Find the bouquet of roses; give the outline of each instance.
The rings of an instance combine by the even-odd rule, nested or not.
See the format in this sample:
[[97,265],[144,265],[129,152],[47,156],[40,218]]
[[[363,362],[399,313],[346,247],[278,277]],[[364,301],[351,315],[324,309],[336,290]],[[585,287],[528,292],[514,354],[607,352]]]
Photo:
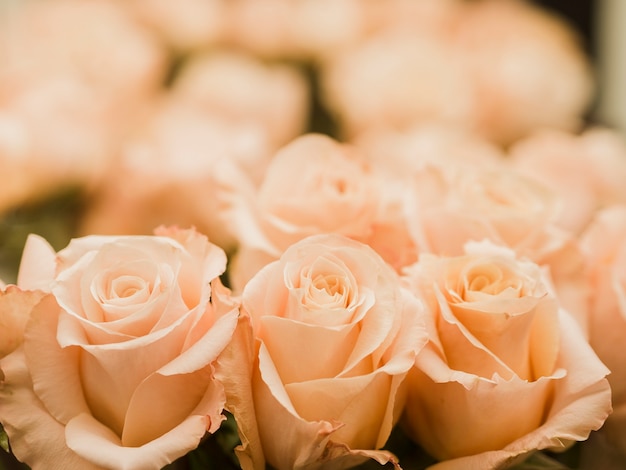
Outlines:
[[166,1],[42,0],[7,6],[0,35],[0,58],[10,66],[0,80],[0,235],[34,231],[24,240],[0,242],[0,415],[0,468],[64,469],[372,469],[617,469],[626,458],[624,423],[626,371],[620,352],[626,333],[626,142],[611,129],[581,125],[593,93],[590,68],[572,32],[561,21],[526,2],[511,0],[386,0],[385,5],[367,0],[184,0],[177,9]]

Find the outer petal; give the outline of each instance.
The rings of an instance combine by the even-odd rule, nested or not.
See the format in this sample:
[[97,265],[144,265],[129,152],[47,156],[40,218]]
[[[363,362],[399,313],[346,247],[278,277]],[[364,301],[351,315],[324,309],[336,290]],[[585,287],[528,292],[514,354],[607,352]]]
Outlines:
[[235,450],[243,470],[251,470],[265,468],[265,460],[261,445],[255,412],[254,401],[252,395],[252,372],[254,364],[254,343],[250,321],[250,317],[242,314],[239,318],[238,325],[230,343],[217,360],[215,378],[223,384],[226,395],[226,408],[235,418],[241,443]]
[[212,425],[208,430],[214,433],[223,419],[221,414],[224,408],[225,400],[223,388],[214,378],[212,365],[231,339],[237,323],[238,311],[236,310],[229,314],[221,317],[206,334],[189,349],[143,381],[137,388],[128,405],[122,438],[124,445],[133,446],[144,444],[146,436],[158,437],[164,430],[171,429],[178,424],[177,420],[188,415],[207,392],[207,383],[209,390],[218,388],[221,392],[216,394],[210,410],[204,410]]
[[56,273],[56,253],[47,241],[38,235],[31,234],[28,237],[25,244],[19,269],[17,283],[23,289],[35,290],[36,289],[49,290],[51,287],[51,283]]
[[34,470],[48,470],[52,468],[68,470],[101,470],[101,468],[82,458],[68,448],[65,441],[64,425],[53,418],[34,392],[26,362],[22,349],[19,349],[0,361],[0,365],[5,375],[5,380],[0,388],[0,415],[3,426],[9,437],[12,451],[17,458],[26,463]]
[[65,429],[67,444],[77,454],[89,459],[103,468],[113,470],[158,470],[197,447],[207,428],[207,418],[200,415],[193,415],[187,418],[184,422],[161,437],[139,447],[129,447],[123,446],[118,436],[105,426],[88,414],[81,414],[69,422]]
[[25,333],[24,353],[30,373],[34,392],[41,400],[46,409],[57,421],[64,424],[79,413],[86,412],[88,408],[84,397],[79,374],[79,350],[73,347],[63,348],[59,345],[56,339],[56,331],[60,308],[52,295],[48,295],[34,308]]
[[543,424],[533,431],[507,445],[503,449],[455,459],[437,464],[430,468],[438,470],[505,468],[534,450],[548,449],[561,450],[576,441],[582,441],[588,438],[591,431],[599,429],[611,411],[611,391],[605,376],[610,372],[599,360],[585,339],[583,334],[573,318],[565,312],[560,312],[560,319],[562,344],[557,365],[567,371],[567,375],[554,382],[554,399]]
[[32,309],[41,299],[44,294],[42,291],[23,291],[14,286],[9,286],[4,292],[0,291],[0,359],[15,350],[23,341],[24,331]]

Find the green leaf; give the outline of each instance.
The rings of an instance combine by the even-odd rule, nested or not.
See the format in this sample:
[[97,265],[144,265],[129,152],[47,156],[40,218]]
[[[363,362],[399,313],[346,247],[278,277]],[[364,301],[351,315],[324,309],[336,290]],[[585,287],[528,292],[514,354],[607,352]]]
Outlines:
[[8,453],[10,452],[8,435],[7,434],[3,427],[0,424],[0,446],[4,451]]

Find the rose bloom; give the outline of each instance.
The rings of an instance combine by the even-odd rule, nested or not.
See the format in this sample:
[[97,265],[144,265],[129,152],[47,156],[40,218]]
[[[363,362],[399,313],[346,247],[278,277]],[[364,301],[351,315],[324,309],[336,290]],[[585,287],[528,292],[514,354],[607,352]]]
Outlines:
[[253,125],[234,124],[220,116],[165,96],[156,102],[143,123],[124,141],[117,159],[112,159],[110,166],[91,196],[82,219],[80,230],[82,234],[149,234],[156,225],[167,224],[195,227],[224,249],[231,250],[236,242],[223,215],[231,199],[248,186],[255,185],[267,166],[271,148],[263,129]]
[[584,280],[584,261],[577,239],[570,233],[558,227],[555,222],[559,200],[549,188],[506,167],[499,165],[471,168],[464,166],[450,166],[430,164],[412,175],[413,181],[406,198],[406,208],[407,224],[412,237],[420,251],[449,256],[462,254],[465,243],[487,239],[498,245],[512,248],[517,254],[549,268],[552,280],[562,303],[584,328],[587,320],[586,297],[586,284]]
[[103,0],[56,0],[40,2],[19,2],[9,9],[4,27],[0,29],[0,58],[3,64],[3,74],[0,80],[0,102],[10,100],[52,78],[56,80],[68,75],[95,92],[88,106],[97,105],[114,114],[121,128],[132,115],[132,111],[141,106],[161,85],[167,71],[168,60],[165,52],[154,37],[131,18],[124,7],[114,2]]
[[599,429],[611,410],[609,385],[605,377],[609,372],[596,356],[572,317],[560,307],[538,265],[516,257],[512,251],[486,242],[468,245],[465,255],[453,257],[423,255],[417,263],[406,270],[405,283],[426,305],[430,343],[418,355],[415,369],[411,371],[404,423],[410,436],[441,463],[432,469],[504,468],[517,462],[536,449],[563,450],[575,441],[585,440],[592,430]]
[[[387,125],[402,130],[414,125],[435,120],[444,123],[464,126],[499,144],[508,144],[538,128],[551,127],[568,130],[578,129],[593,97],[594,88],[589,61],[570,26],[529,2],[510,0],[487,0],[472,2],[444,2],[436,9],[428,1],[422,5],[425,15],[411,14],[411,8],[404,6],[403,21],[397,20],[322,63],[321,76],[323,102],[337,117],[342,130],[349,137],[368,128]],[[398,1],[388,11],[398,8]]]
[[560,202],[559,212],[556,221],[558,225],[576,234],[581,233],[594,216],[598,209],[613,204],[626,202],[626,187],[622,184],[626,177],[626,143],[620,134],[609,129],[591,128],[578,135],[556,130],[539,131],[515,143],[509,151],[511,164],[516,171],[532,178],[551,188],[559,196]]
[[411,186],[412,175],[431,164],[438,164],[447,168],[465,168],[474,171],[476,167],[486,167],[503,165],[504,153],[489,142],[463,129],[431,123],[410,128],[403,132],[380,128],[371,129],[357,136],[353,141],[364,157],[373,167],[382,187],[380,198],[381,209],[374,225],[372,237],[366,240],[369,245],[374,247],[398,272],[404,266],[411,264],[417,260],[418,250],[408,230],[404,207],[407,188]]
[[583,115],[588,109],[594,96],[594,85],[592,68],[573,27],[561,18],[533,2],[518,0],[483,0],[475,2],[465,2],[465,10],[455,34],[457,60],[463,63],[465,79],[472,84],[475,101],[472,128],[486,137],[502,144],[508,144],[529,134],[534,130],[546,127],[567,130],[577,130],[582,124]]
[[453,125],[469,127],[474,106],[472,84],[468,81],[461,63],[455,56],[453,45],[447,35],[431,34],[421,29],[385,29],[323,63],[321,70],[321,97],[324,104],[337,119],[342,133],[350,138],[368,129],[379,127],[391,127],[397,130],[405,130],[419,124],[433,121]]
[[371,236],[373,223],[377,216],[379,207],[377,179],[372,169],[350,145],[340,143],[327,136],[319,134],[307,134],[296,139],[280,150],[272,159],[258,189],[252,189],[247,197],[231,207],[227,217],[239,244],[239,251],[229,267],[230,278],[235,291],[239,291],[245,284],[262,266],[278,258],[292,244],[311,235],[331,232],[357,239]]
[[[124,9],[110,2],[95,0],[60,0],[37,2],[11,2],[3,7],[3,15],[0,19],[0,61],[3,65],[0,81],[0,121],[11,121],[13,154],[8,162],[0,149],[0,163],[7,178],[15,181],[6,184],[19,188],[29,187],[20,198],[27,199],[41,197],[66,186],[89,187],[99,178],[129,124],[137,115],[138,111],[161,85],[166,69],[166,57],[156,40],[128,17]],[[23,184],[14,182],[27,179]]]
[[369,246],[336,234],[311,236],[293,245],[276,261],[263,268],[246,286],[242,295],[242,307],[251,317],[256,343],[256,361],[252,382],[255,416],[244,419],[249,423],[255,418],[266,462],[278,469],[322,469],[347,468],[372,458],[382,464],[397,461],[389,452],[376,450],[384,445],[403,408],[403,380],[427,338],[420,318],[422,305],[400,286],[399,277]]
[[278,148],[302,133],[306,128],[309,110],[309,95],[308,86],[304,76],[297,68],[282,64],[267,64],[252,56],[244,53],[211,51],[210,53],[194,55],[180,70],[172,86],[173,97],[183,102],[189,103],[243,125],[256,125],[262,127],[269,137],[270,142]]
[[623,358],[623,345],[626,338],[626,310],[623,300],[626,293],[626,205],[617,205],[599,211],[594,219],[582,236],[582,244],[587,263],[587,278],[590,286],[589,341],[594,350],[611,371],[609,379],[612,389],[614,411],[601,431],[612,447],[618,450],[622,459],[626,456],[626,365]]
[[[215,432],[225,418],[223,414],[226,398],[219,361],[236,332],[240,308],[218,278],[225,271],[226,259],[224,252],[196,231],[160,228],[155,236],[92,236],[76,239],[56,254],[42,238],[30,237],[26,244],[18,277],[20,289],[41,289],[44,298],[34,306],[25,301],[20,314],[28,316],[23,345],[0,361],[5,378],[0,394],[0,416],[14,455],[34,469],[63,468],[98,469],[134,468],[159,469],[195,448],[205,434]],[[246,365],[225,364],[229,374],[237,375]],[[15,300],[11,308],[20,308]]]

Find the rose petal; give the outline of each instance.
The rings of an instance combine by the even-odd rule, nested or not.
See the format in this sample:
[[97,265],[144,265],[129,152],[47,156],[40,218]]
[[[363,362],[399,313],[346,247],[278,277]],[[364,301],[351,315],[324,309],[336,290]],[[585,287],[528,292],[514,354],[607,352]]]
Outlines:
[[[347,325],[343,328],[328,328],[297,322],[282,318],[267,315],[261,318],[264,345],[268,350],[281,377],[283,383],[287,383],[334,377],[344,371],[357,340],[359,332],[357,327],[353,325]],[[297,338],[302,338],[296,344],[284,338]],[[315,350],[315,354],[310,353]]]
[[64,425],[54,419],[43,404],[34,393],[25,357],[22,350],[18,349],[10,355],[4,358],[0,362],[5,378],[0,389],[0,415],[2,419],[2,424],[9,437],[12,453],[21,461],[26,463],[34,470],[43,470],[53,468],[61,468],[71,470],[101,470],[101,468],[82,458],[67,447],[65,440]]
[[30,234],[26,241],[23,252],[18,273],[17,283],[22,289],[29,290],[43,289],[45,292],[51,288],[51,283],[56,273],[57,262],[56,261],[56,253],[49,243],[43,238],[37,235]]
[[[122,441],[125,446],[136,446],[145,443],[147,439],[156,438],[163,429],[171,429],[177,424],[176,419],[187,416],[205,394],[208,386],[210,390],[218,387],[213,376],[213,370],[211,365],[226,346],[233,334],[237,323],[238,311],[235,310],[228,315],[222,316],[205,335],[188,350],[178,356],[139,384],[128,404],[123,430]],[[217,407],[217,415],[209,417],[215,422],[219,422],[218,418],[224,407],[224,393],[220,384],[222,398]]]
[[227,399],[226,404],[227,409],[232,413],[237,423],[237,428],[241,443],[235,450],[240,464],[243,470],[253,470],[257,468],[265,468],[265,460],[262,449],[256,419],[254,403],[250,385],[252,378],[252,369],[255,363],[254,356],[255,350],[250,317],[242,314],[238,320],[238,324],[232,339],[217,361],[215,375],[216,379],[223,384]]
[[207,419],[203,416],[195,415],[191,416],[178,426],[162,436],[139,447],[126,447],[122,445],[118,436],[108,428],[88,414],[81,414],[70,421],[65,428],[65,435],[67,446],[77,454],[103,468],[113,470],[158,470],[197,447],[207,428]]
[[56,336],[57,320],[60,313],[60,308],[52,295],[48,295],[34,308],[25,333],[24,352],[32,378],[34,392],[41,400],[45,407],[52,416],[61,423],[66,423],[77,414],[88,411],[88,406],[84,398],[79,370],[80,362],[80,351],[74,347],[61,347],[57,341]]
[[15,286],[8,286],[5,291],[0,291],[0,332],[0,359],[13,351],[22,344],[26,325],[31,313],[33,307],[40,301],[44,294],[42,291],[23,291]]

